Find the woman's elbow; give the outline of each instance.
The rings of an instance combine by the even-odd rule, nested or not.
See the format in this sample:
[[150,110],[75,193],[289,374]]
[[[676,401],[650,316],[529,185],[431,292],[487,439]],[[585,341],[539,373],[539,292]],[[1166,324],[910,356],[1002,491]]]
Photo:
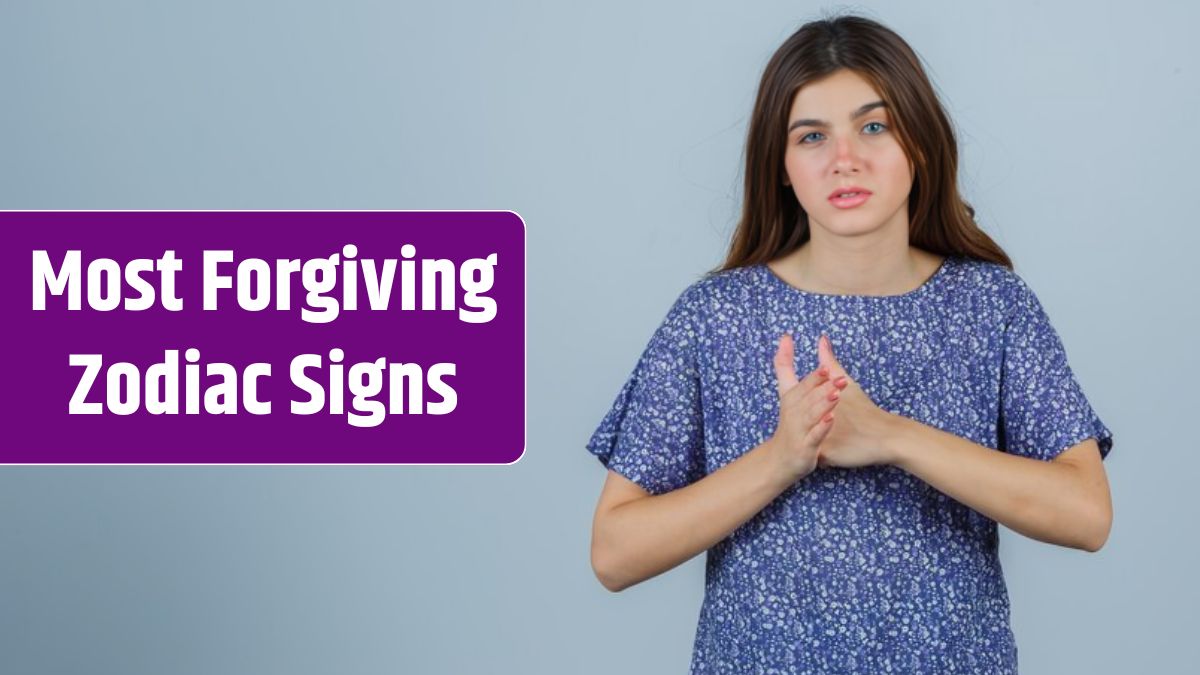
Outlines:
[[602,547],[593,542],[591,549],[591,565],[594,574],[603,587],[612,592],[618,592],[628,587],[614,572],[614,566],[609,560],[611,556],[606,553]]
[[1096,522],[1093,528],[1093,535],[1085,549],[1089,552],[1095,553],[1101,550],[1107,541],[1111,532],[1112,520],[1112,511],[1106,511],[1096,518]]

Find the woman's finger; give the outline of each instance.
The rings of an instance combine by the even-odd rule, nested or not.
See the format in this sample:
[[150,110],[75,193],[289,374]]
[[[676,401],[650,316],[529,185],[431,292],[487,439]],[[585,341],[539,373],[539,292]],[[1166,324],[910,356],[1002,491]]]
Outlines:
[[821,417],[834,407],[840,398],[840,390],[833,380],[825,379],[816,384],[795,403],[802,412],[802,418],[806,426],[815,425]]
[[789,391],[798,385],[800,381],[797,377],[794,366],[795,353],[793,340],[790,333],[785,333],[780,339],[774,359],[774,368],[776,376],[778,394],[781,398]]
[[805,441],[810,447],[819,448],[820,444],[828,434],[832,428],[833,424],[833,412],[829,411],[821,416],[815,425],[813,425],[806,436]]
[[804,418],[804,424],[811,428],[816,427],[821,425],[823,419],[834,411],[839,402],[836,400],[823,399],[816,402],[806,409],[803,414]]

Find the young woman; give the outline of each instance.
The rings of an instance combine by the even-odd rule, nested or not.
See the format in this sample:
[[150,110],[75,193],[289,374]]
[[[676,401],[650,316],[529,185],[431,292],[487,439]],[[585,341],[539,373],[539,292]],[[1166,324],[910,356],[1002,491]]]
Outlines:
[[1100,550],[1109,533],[1113,509],[1102,461],[1112,448],[1112,435],[1093,410],[1068,365],[1065,349],[1032,289],[1014,272],[1006,254],[974,223],[974,211],[956,191],[957,147],[951,126],[913,50],[894,32],[866,18],[848,16],[806,24],[777,50],[762,77],[747,140],[744,207],[726,262],[680,294],[586,447],[609,469],[593,524],[592,565],[606,589],[622,590],[707,551],[706,586],[692,657],[692,672],[945,672],[1016,673],[1017,655],[998,550],[997,522],[1036,540],[1089,551]]

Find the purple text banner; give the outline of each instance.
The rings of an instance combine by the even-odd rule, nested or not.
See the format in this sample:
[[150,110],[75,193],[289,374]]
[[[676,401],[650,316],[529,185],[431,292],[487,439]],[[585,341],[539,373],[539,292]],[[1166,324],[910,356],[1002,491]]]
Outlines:
[[512,211],[182,211],[14,212],[0,212],[4,233],[4,311],[9,357],[3,399],[5,425],[0,434],[0,463],[508,464],[518,460],[525,448],[525,226]]

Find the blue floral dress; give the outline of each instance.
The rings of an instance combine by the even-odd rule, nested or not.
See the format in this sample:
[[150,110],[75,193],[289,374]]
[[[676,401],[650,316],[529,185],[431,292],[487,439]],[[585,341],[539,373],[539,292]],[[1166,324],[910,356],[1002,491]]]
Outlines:
[[[779,405],[772,360],[781,334],[791,331],[797,343],[796,370],[800,377],[818,366],[815,344],[822,331],[829,335],[840,363],[879,407],[1004,452],[1044,461],[1090,437],[1097,438],[1102,459],[1112,450],[1112,435],[1088,402],[1069,365],[1063,345],[1034,292],[1017,274],[998,264],[951,256],[917,290],[894,296],[829,295],[802,291],[785,282],[763,263],[707,275],[681,292],[586,446],[606,466],[656,495],[684,487],[730,462],[769,438],[777,425]],[[997,523],[893,465],[817,468],[707,552],[705,592],[694,643],[690,673],[1017,673],[1017,650],[1010,626],[1009,599],[999,559]]]

